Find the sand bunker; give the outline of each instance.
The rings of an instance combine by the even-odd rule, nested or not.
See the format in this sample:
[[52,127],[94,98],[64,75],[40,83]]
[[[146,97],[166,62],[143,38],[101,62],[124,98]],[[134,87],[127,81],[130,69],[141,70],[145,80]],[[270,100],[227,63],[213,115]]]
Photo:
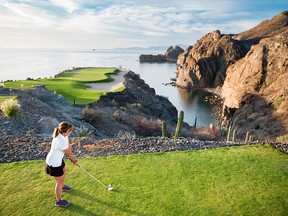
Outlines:
[[128,71],[121,70],[118,74],[114,75],[109,75],[115,80],[111,82],[99,83],[87,83],[90,87],[89,86],[88,90],[105,91],[112,91],[117,89],[123,86],[124,79],[123,75]]

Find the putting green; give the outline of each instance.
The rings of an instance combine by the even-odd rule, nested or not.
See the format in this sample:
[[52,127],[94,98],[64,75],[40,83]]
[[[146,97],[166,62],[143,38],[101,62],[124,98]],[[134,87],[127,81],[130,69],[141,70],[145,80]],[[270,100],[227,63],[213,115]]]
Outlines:
[[[26,80],[12,81],[5,82],[5,88],[29,88],[38,85],[43,85],[49,90],[56,94],[60,94],[64,96],[67,101],[72,104],[87,104],[95,101],[99,99],[101,95],[103,95],[108,91],[101,91],[89,90],[89,85],[86,83],[108,82],[112,82],[113,80],[110,75],[115,75],[120,71],[115,68],[87,68],[78,70],[64,72],[55,78],[48,78],[33,80]],[[120,88],[113,91],[121,91],[125,88],[123,87]]]

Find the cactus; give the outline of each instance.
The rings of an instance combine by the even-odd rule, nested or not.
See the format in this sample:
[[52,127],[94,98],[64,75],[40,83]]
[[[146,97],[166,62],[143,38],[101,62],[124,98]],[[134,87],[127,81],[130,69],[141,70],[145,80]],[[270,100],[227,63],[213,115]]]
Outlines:
[[235,143],[236,133],[236,129],[234,129],[232,135],[232,142]]
[[229,142],[230,138],[231,130],[231,126],[229,126],[227,136],[227,142]]
[[174,138],[179,138],[179,137],[181,130],[183,122],[184,116],[184,112],[182,111],[180,111],[178,115],[178,120],[177,124]]
[[194,130],[196,130],[197,121],[197,117],[195,117]]
[[246,135],[245,139],[245,143],[248,142],[249,132],[247,132]]
[[162,121],[162,137],[167,137],[166,123],[166,121]]

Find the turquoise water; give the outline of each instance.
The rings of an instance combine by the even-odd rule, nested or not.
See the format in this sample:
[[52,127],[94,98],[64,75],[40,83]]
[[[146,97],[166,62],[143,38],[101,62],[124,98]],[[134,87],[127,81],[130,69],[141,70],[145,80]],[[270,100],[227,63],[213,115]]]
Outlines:
[[184,111],[184,120],[192,126],[197,116],[198,126],[206,126],[215,121],[213,115],[213,106],[204,99],[212,95],[206,92],[187,90],[175,87],[163,85],[171,82],[170,78],[175,78],[176,74],[176,64],[172,63],[163,63],[159,64],[155,63],[139,63],[138,59],[139,55],[144,53],[149,54],[155,54],[164,53],[165,50],[154,51],[132,50],[134,51],[120,50],[73,50],[37,49],[0,49],[0,81],[9,79],[16,80],[29,78],[37,78],[52,77],[61,71],[75,67],[117,67],[121,66],[129,69],[140,75],[150,87],[154,88],[157,94],[167,97],[177,109],[179,111]]

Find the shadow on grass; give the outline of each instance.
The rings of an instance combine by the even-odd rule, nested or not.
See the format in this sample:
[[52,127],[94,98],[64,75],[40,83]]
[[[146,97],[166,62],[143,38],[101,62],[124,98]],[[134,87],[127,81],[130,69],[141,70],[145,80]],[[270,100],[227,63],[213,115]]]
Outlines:
[[[140,216],[144,216],[147,215],[133,210],[132,210],[121,207],[118,206],[112,203],[109,203],[105,201],[99,199],[95,197],[81,191],[73,189],[75,190],[73,191],[75,196],[79,196],[80,198],[85,199],[92,202],[96,202],[101,205],[108,206],[106,207],[111,208],[128,214]],[[72,204],[71,207],[67,208],[68,209],[75,212],[80,213],[84,215],[96,215],[96,214],[90,211],[89,211],[82,207],[78,205]],[[121,191],[114,189],[112,193],[118,193]]]
[[78,213],[80,215],[84,215],[91,216],[98,215],[80,206],[73,203],[68,207],[64,209],[66,210],[67,208],[67,210],[72,211],[75,213]]

